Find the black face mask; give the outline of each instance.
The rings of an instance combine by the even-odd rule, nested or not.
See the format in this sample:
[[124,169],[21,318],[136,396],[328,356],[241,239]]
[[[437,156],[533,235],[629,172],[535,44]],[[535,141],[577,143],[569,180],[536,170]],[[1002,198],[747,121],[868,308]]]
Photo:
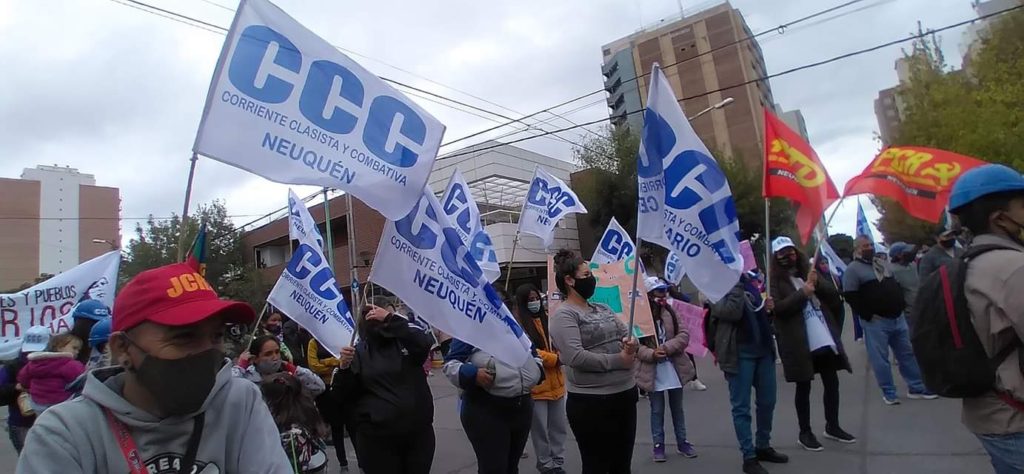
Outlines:
[[955,245],[955,240],[953,239],[950,239],[946,240],[940,240],[939,242],[940,246],[944,248],[949,249],[953,248]]
[[127,338],[128,342],[141,350],[145,356],[137,368],[129,369],[152,396],[164,416],[178,416],[193,413],[199,410],[214,387],[219,369],[223,366],[224,354],[220,349],[215,348],[176,359],[162,359],[148,354],[132,340]]
[[795,254],[793,255],[785,255],[776,257],[776,260],[781,267],[786,268],[791,268],[795,266],[797,258]]
[[587,299],[593,296],[596,289],[596,276],[590,275],[589,277],[580,279],[575,279],[574,289],[582,298]]
[[860,253],[860,260],[869,263],[873,261],[875,255],[875,251],[873,250],[862,250]]

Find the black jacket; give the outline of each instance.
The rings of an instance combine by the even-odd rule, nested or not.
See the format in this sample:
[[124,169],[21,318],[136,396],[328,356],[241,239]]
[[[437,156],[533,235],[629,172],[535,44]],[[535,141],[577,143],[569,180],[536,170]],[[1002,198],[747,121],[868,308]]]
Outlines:
[[[810,304],[809,298],[794,285],[788,274],[780,271],[778,277],[773,276],[771,291],[775,304],[773,321],[780,358],[782,362],[786,382],[797,382],[813,380],[814,368],[806,333],[806,326],[803,312],[805,305]],[[820,302],[823,315],[832,337],[836,344],[843,369],[853,372],[841,342],[843,302],[838,291],[830,278],[819,276],[815,290],[815,294]]]
[[338,371],[333,380],[331,393],[339,404],[351,409],[350,414],[358,429],[374,434],[391,434],[411,432],[433,424],[433,398],[423,370],[423,364],[433,344],[433,337],[411,325],[404,318],[391,314],[386,319],[378,331],[368,331],[367,337],[355,346],[355,356],[350,368]]

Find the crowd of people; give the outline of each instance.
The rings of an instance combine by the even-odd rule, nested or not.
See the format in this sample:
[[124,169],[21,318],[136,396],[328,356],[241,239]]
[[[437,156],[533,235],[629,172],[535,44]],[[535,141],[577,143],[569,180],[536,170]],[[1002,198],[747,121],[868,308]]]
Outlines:
[[[534,347],[522,365],[509,365],[468,342],[434,333],[397,300],[379,298],[357,310],[357,338],[347,347],[326,348],[278,312],[258,320],[250,305],[219,298],[209,285],[194,285],[195,291],[167,292],[169,282],[182,277],[202,279],[189,264],[174,264],[142,272],[120,290],[112,311],[95,300],[82,301],[72,311],[74,323],[70,332],[52,336],[46,327],[30,328],[23,337],[21,356],[0,368],[0,398],[9,408],[7,421],[11,442],[20,455],[17,472],[229,472],[302,473],[325,472],[330,465],[329,445],[343,468],[349,465],[344,438],[352,444],[359,471],[370,473],[429,473],[435,455],[434,400],[427,380],[432,352],[444,353],[443,375],[458,389],[458,414],[481,473],[517,473],[530,438],[538,473],[564,474],[568,432],[573,433],[584,473],[629,473],[632,465],[640,399],[648,399],[654,462],[667,462],[665,412],[670,412],[676,454],[689,459],[699,455],[687,435],[682,389],[696,381],[695,365],[687,350],[693,335],[675,307],[686,296],[657,276],[644,279],[655,333],[637,338],[610,307],[590,301],[598,284],[589,263],[573,251],[561,250],[553,257],[554,277],[561,301],[550,315],[544,293],[529,283],[502,297]],[[998,474],[1024,472],[1023,295],[1010,289],[1024,285],[1024,177],[1007,167],[987,166],[966,173],[953,189],[950,207],[972,239],[942,230],[928,252],[898,242],[883,259],[867,236],[856,237],[854,258],[839,279],[822,258],[808,258],[788,236],[772,240],[767,272],[747,271],[721,301],[705,303],[704,340],[724,375],[744,474],[768,473],[763,464],[790,461],[771,444],[777,393],[777,360],[787,383],[795,384],[796,433],[799,445],[810,451],[824,450],[811,426],[811,386],[817,377],[822,385],[825,427],[821,434],[828,442],[857,443],[841,425],[839,371],[853,371],[842,338],[848,303],[864,332],[866,354],[886,405],[900,404],[890,368],[892,356],[908,386],[907,399],[937,399],[924,383],[911,341],[911,327],[927,322],[907,319],[931,295],[920,293],[936,271],[945,278],[948,264],[970,262],[963,278],[966,303],[981,346],[990,357],[995,385],[980,395],[963,397],[963,423],[980,439]],[[238,356],[226,357],[224,343],[227,325],[258,325]]]

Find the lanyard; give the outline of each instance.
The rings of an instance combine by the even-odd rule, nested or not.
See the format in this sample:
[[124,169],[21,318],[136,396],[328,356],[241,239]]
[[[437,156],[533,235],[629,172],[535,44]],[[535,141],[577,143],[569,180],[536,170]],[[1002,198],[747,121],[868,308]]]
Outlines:
[[[137,447],[130,433],[129,427],[121,421],[107,408],[103,408],[113,434],[128,466],[130,474],[149,474],[148,470],[143,464]],[[179,466],[179,473],[191,472],[196,458],[199,443],[204,425],[204,413],[200,413],[194,419],[194,426],[189,438],[185,455]]]

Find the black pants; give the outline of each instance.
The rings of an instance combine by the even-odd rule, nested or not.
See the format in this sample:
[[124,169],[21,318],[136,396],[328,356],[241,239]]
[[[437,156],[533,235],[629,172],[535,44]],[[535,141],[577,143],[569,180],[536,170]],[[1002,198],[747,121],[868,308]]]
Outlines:
[[355,428],[352,423],[346,423],[343,409],[331,395],[329,386],[326,391],[314,399],[323,421],[328,424],[330,428],[336,453],[340,466],[347,466],[348,464],[344,440],[344,431],[347,429],[350,441],[355,449],[357,444]]
[[427,425],[409,433],[400,434],[382,435],[368,433],[364,430],[360,430],[356,435],[358,439],[357,450],[360,467],[367,474],[429,474],[435,450],[435,436],[432,425]]
[[[824,390],[823,401],[827,428],[839,428],[838,414],[840,401],[839,384],[837,373],[834,369],[823,369],[819,373]],[[795,398],[794,402],[798,418],[800,432],[810,431],[810,393],[812,380],[796,382]]]
[[566,404],[567,417],[572,431],[576,438],[582,461],[582,474],[621,474],[630,472],[636,431],[637,416],[636,405],[639,396],[635,387],[622,392],[606,395],[598,395],[569,393]]
[[464,393],[460,417],[463,427],[476,455],[479,474],[514,474],[519,472],[518,466],[530,432],[532,421],[532,399],[529,394],[513,398],[499,397],[475,390]]

